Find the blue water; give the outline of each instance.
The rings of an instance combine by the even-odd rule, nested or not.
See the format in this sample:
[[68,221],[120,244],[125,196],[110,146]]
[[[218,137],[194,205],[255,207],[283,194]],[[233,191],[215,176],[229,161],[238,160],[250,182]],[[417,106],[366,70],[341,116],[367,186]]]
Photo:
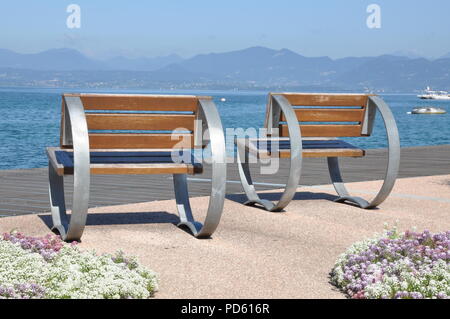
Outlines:
[[[43,167],[47,165],[45,146],[57,146],[59,142],[59,133],[61,102],[61,92],[76,92],[76,90],[52,89],[0,89],[0,169],[14,169]],[[384,95],[383,98],[391,107],[397,122],[400,134],[402,147],[430,145],[450,144],[450,101],[421,101],[414,95]],[[213,96],[222,118],[223,126],[231,128],[237,127],[248,128],[253,127],[257,128],[263,126],[267,96],[266,92],[192,91],[185,92],[181,91],[174,92],[144,91],[128,90],[127,93],[177,93],[207,95]],[[369,137],[346,139],[362,148],[383,148],[387,145],[381,118],[377,114],[376,125],[373,136]],[[444,108],[449,112],[444,115],[414,115],[406,114],[414,107],[422,105],[432,105]],[[111,91],[102,91],[116,93],[125,91]],[[225,98],[227,102],[221,102],[220,98]],[[229,147],[228,152],[234,151]]]

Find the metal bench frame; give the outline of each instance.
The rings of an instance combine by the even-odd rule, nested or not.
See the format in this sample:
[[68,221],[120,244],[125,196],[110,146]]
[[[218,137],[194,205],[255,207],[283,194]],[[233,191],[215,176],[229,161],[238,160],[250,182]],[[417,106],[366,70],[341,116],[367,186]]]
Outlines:
[[[301,176],[302,154],[302,138],[300,125],[293,107],[287,99],[281,94],[270,94],[267,115],[266,127],[268,131],[280,122],[276,111],[278,107],[284,115],[287,123],[291,148],[289,177],[282,195],[279,201],[275,203],[259,197],[253,184],[249,167],[249,156],[251,152],[245,143],[237,141],[237,160],[241,182],[248,200],[244,205],[259,205],[270,212],[280,212],[289,204],[295,195]],[[377,110],[379,111],[382,117],[388,138],[388,162],[382,187],[372,200],[368,201],[360,197],[350,195],[345,186],[340,171],[338,157],[327,157],[328,168],[332,183],[339,197],[335,202],[350,202],[364,209],[373,209],[382,203],[390,194],[394,186],[398,173],[400,161],[400,141],[397,126],[393,115],[388,105],[380,98],[376,96],[368,96],[368,103],[362,128],[366,134],[370,135]]]
[[[90,152],[88,128],[84,108],[80,97],[65,96],[65,117],[67,134],[73,142],[74,164],[74,187],[71,213],[70,218],[66,213],[64,190],[64,175],[58,174],[54,162],[49,158],[49,192],[53,225],[53,230],[58,232],[65,241],[77,241],[81,239],[86,224],[90,190]],[[187,227],[196,238],[206,238],[211,236],[217,228],[220,221],[224,203],[226,183],[226,162],[225,141],[220,117],[215,105],[212,100],[199,98],[198,109],[198,116],[204,120],[202,127],[194,131],[196,141],[201,140],[205,129],[209,128],[209,136],[212,158],[212,188],[206,217],[203,224],[195,220],[190,205],[186,174],[173,174],[174,185],[177,209],[180,217],[179,227]]]

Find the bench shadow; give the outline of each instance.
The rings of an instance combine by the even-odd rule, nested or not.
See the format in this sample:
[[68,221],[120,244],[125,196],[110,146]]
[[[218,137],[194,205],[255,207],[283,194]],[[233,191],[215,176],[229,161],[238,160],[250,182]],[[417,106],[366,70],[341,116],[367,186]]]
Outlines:
[[[320,192],[297,192],[292,200],[326,200],[333,201],[339,198],[338,196]],[[269,193],[263,192],[257,194],[261,199],[265,199],[274,202],[278,201],[282,197],[282,192],[271,192]],[[247,197],[244,193],[242,194],[226,194],[226,198],[235,202],[242,204],[247,201]],[[257,205],[251,206],[258,209],[265,210],[263,206]],[[284,208],[282,211],[286,211]]]
[[[332,201],[337,200],[338,196],[327,194],[329,193],[313,192],[297,192],[292,200],[328,200]],[[282,195],[282,192],[275,192],[265,193],[267,192],[262,192],[257,195],[262,199],[267,199],[265,200],[275,201],[279,200]],[[247,201],[247,198],[245,194],[227,194],[226,197],[228,199],[234,201],[238,203],[243,203]]]
[[[306,192],[297,192],[292,200],[328,200],[333,202],[340,197],[336,195],[332,195],[328,193],[320,192],[310,192],[304,191]],[[272,192],[268,193],[262,192],[257,195],[262,199],[269,200],[275,202],[279,200],[282,196],[282,192]],[[227,194],[226,198],[232,201],[242,204],[247,201],[247,196],[243,193],[241,194]],[[351,206],[358,207],[359,209],[359,206],[351,202],[346,201],[344,204]],[[256,205],[251,207],[253,207],[265,210],[262,206]],[[371,210],[379,210],[379,208],[377,207]],[[335,203],[338,205],[342,205],[342,203]]]
[[[89,213],[87,219],[86,226],[111,225],[126,225],[149,224],[172,224],[177,225],[179,222],[179,218],[177,215],[166,212],[137,212],[115,213]],[[37,215],[50,230],[53,226],[51,215]]]

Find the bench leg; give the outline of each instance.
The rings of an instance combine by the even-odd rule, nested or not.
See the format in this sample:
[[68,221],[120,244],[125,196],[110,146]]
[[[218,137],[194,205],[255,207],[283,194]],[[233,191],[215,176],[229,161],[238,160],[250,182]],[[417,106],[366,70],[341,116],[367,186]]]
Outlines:
[[203,225],[195,220],[193,216],[190,204],[187,182],[187,178],[186,174],[173,174],[174,188],[176,200],[177,210],[180,217],[180,223],[177,225],[180,227],[184,226],[188,227],[191,232],[195,235],[199,233]]
[[63,176],[59,176],[56,172],[52,165],[49,163],[48,169],[49,177],[49,194],[53,224],[52,230],[58,232],[63,239],[66,237],[69,222],[67,217],[65,204],[64,185],[64,180]]
[[339,196],[340,197],[334,201],[341,203],[350,202],[355,204],[364,209],[371,209],[376,207],[384,201],[389,195],[395,183],[396,178],[396,174],[386,174],[383,185],[381,189],[378,193],[376,197],[370,202],[360,197],[355,196],[351,196],[346,188],[341,175],[339,165],[338,158],[334,157],[330,157],[328,160],[328,164],[330,176],[334,187]]
[[331,179],[334,187],[340,198],[336,199],[337,202],[343,203],[347,201],[355,204],[365,209],[369,207],[370,203],[361,197],[351,196],[347,190],[343,181],[340,171],[339,165],[338,158],[334,157],[330,157],[326,160],[328,161],[328,166]]
[[63,240],[68,241],[78,241],[80,240],[84,230],[86,222],[88,210],[89,190],[89,179],[86,181],[80,180],[77,175],[74,175],[74,185],[72,211],[70,218],[67,216],[66,211],[64,189],[64,177],[58,175],[52,165],[49,162],[49,194],[53,224],[52,230],[59,233]]
[[393,114],[383,100],[378,97],[370,97],[370,99],[381,113],[386,131],[388,142],[388,162],[383,184],[380,190],[374,198],[370,202],[360,197],[351,196],[347,190],[341,176],[339,167],[338,158],[334,157],[328,158],[328,164],[330,176],[335,189],[340,197],[336,201],[341,203],[350,202],[355,204],[364,209],[371,209],[376,207],[384,201],[390,194],[395,184],[398,173],[400,162],[400,143],[398,131]]
[[225,182],[222,183],[219,188],[215,188],[214,181],[214,172],[213,175],[213,189],[211,195],[207,213],[204,224],[195,221],[191,208],[189,197],[187,181],[187,174],[174,174],[173,176],[177,210],[180,217],[180,222],[177,227],[187,227],[196,238],[209,238],[215,230],[219,224],[223,208],[225,196]]
[[[237,161],[241,183],[248,199],[244,204],[250,206],[259,205],[268,211],[273,212],[280,212],[288,205],[295,195],[299,182],[301,174],[301,159],[295,158],[291,158],[291,163],[288,181],[284,191],[279,201],[275,203],[265,199],[261,199],[258,195],[253,184],[249,167],[249,153],[245,146],[238,145],[237,157]],[[242,156],[244,159],[242,162]]]

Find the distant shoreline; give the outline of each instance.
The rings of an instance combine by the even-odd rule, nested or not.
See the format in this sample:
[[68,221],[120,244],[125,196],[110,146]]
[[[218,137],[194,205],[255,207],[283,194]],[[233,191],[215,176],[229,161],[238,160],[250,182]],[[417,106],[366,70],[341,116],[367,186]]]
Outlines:
[[400,93],[419,92],[428,86],[438,90],[448,90],[449,79],[450,56],[445,55],[436,59],[416,58],[395,54],[386,54],[371,56],[349,56],[335,59],[325,56],[306,56],[288,49],[273,49],[262,46],[254,46],[232,51],[198,54],[188,58],[172,55],[164,57],[145,57],[138,59],[119,57],[103,60],[94,59],[75,49],[66,48],[50,49],[42,52],[22,54],[6,49],[0,49],[0,86],[41,87],[52,88],[69,87],[75,89],[100,89],[107,90],[112,88],[126,90],[134,89],[141,90],[232,90],[330,92],[349,92]]
[[[309,93],[323,93],[327,92],[334,93],[367,93],[367,92],[344,90],[339,91],[329,90],[296,90],[288,88],[285,90],[279,88],[271,89],[262,88],[260,89],[244,89],[246,88],[238,89],[209,89],[205,88],[193,89],[169,89],[147,88],[113,88],[109,87],[101,88],[71,87],[50,87],[28,86],[0,86],[0,92],[10,90],[14,91],[29,90],[59,91],[93,92],[124,92],[122,91],[137,92],[155,93],[163,92],[167,93],[186,92],[208,92],[215,93],[213,92],[221,93],[225,92],[232,93],[241,93],[250,94],[252,93],[259,94],[271,92],[288,92],[295,91]],[[416,95],[422,91],[418,90],[417,92],[376,92],[373,94],[382,95]]]

